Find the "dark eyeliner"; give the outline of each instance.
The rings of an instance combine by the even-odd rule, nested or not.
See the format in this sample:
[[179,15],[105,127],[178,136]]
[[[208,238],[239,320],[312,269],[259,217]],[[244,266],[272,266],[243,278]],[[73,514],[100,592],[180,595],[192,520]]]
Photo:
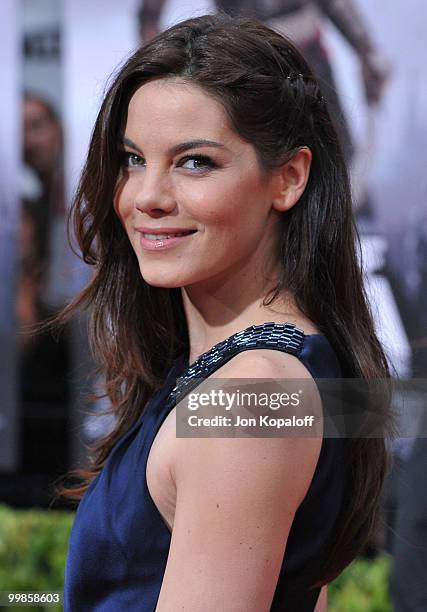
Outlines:
[[179,166],[180,166],[186,162],[186,161],[193,160],[200,162],[202,162],[207,168],[212,169],[217,168],[218,166],[210,157],[200,154],[194,154],[192,155],[187,155],[183,157],[179,160]]

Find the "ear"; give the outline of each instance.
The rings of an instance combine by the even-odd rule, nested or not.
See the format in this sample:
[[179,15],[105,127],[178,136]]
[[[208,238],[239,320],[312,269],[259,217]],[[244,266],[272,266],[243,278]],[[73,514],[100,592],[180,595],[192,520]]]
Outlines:
[[312,158],[312,151],[307,147],[301,147],[288,162],[278,169],[276,193],[272,202],[273,208],[281,212],[288,210],[294,206],[304,192],[309,176]]

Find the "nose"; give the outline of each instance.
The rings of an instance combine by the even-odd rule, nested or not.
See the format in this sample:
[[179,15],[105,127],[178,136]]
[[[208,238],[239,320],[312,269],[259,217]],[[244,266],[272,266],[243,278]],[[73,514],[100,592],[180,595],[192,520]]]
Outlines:
[[175,208],[176,204],[169,178],[167,173],[158,168],[147,169],[140,178],[138,182],[137,190],[134,197],[134,205],[137,210],[150,214],[157,214],[170,212]]

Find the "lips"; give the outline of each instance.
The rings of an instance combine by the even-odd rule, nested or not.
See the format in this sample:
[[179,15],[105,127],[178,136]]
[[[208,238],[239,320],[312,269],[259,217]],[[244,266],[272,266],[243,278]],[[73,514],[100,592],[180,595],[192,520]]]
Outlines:
[[184,230],[186,231],[157,233],[141,232],[142,236],[146,239],[151,240],[165,240],[173,238],[178,237],[189,235],[195,232],[197,230]]
[[143,249],[149,251],[161,251],[170,249],[190,239],[193,234],[197,233],[197,230],[190,230],[178,228],[149,230],[149,228],[139,228],[137,230],[140,234],[140,244]]

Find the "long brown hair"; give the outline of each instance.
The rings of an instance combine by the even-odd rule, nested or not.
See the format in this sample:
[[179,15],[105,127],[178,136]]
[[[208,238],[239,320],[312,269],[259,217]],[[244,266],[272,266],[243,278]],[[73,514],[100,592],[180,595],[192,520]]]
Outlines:
[[[218,14],[189,19],[172,27],[135,52],[119,70],[105,97],[95,125],[87,159],[71,212],[74,230],[84,261],[95,268],[92,280],[81,293],[62,313],[61,320],[67,320],[82,306],[90,309],[89,333],[92,347],[105,380],[106,392],[117,420],[114,429],[91,449],[91,466],[79,472],[80,486],[62,489],[62,494],[78,500],[104,464],[112,448],[140,415],[155,390],[162,385],[174,359],[189,348],[187,331],[180,290],[151,287],[142,279],[131,245],[113,209],[113,196],[119,169],[118,143],[126,120],[128,104],[133,93],[149,79],[178,76],[199,86],[222,104],[235,131],[255,148],[260,166],[267,171],[284,163],[300,146],[309,146],[313,155],[309,181],[300,202],[282,215],[281,276],[276,291],[265,299],[268,304],[284,291],[292,293],[299,308],[328,337],[340,360],[344,376],[368,379],[384,379],[389,377],[387,361],[376,335],[364,288],[356,247],[359,243],[353,216],[348,174],[338,140],[316,79],[302,56],[287,39],[255,20]],[[386,439],[377,437],[350,440],[348,496],[330,549],[329,560],[318,579],[319,584],[332,580],[362,549],[374,526],[381,489],[387,467]]]

